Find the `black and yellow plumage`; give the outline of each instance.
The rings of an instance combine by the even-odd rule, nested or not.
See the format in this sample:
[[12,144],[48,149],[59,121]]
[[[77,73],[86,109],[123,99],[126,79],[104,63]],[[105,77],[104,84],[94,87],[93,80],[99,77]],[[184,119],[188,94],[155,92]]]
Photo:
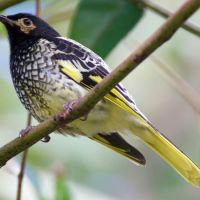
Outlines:
[[[18,95],[22,103],[38,121],[44,121],[62,109],[64,104],[82,97],[93,87],[101,81],[110,71],[107,65],[100,57],[90,50],[82,45],[72,40],[61,37],[57,32],[41,19],[29,14],[21,13],[16,15],[4,16],[0,16],[0,20],[7,28],[11,48],[10,65],[13,82]],[[158,154],[180,174],[188,181],[197,186],[200,186],[200,169],[186,156],[180,151],[168,140],[154,128],[147,118],[140,112],[132,98],[122,84],[118,84],[95,106],[88,115],[85,121],[78,119],[57,130],[63,134],[78,135],[84,135],[108,147],[126,157],[135,163],[141,165],[145,165],[145,158],[140,152],[123,139],[124,134],[136,135],[140,139]]]

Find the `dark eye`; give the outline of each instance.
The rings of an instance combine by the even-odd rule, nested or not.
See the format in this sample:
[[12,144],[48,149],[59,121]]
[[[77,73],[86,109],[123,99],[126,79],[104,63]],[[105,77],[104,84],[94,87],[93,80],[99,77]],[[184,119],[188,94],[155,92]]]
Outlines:
[[31,20],[27,18],[24,18],[22,21],[25,26],[31,26],[33,24]]

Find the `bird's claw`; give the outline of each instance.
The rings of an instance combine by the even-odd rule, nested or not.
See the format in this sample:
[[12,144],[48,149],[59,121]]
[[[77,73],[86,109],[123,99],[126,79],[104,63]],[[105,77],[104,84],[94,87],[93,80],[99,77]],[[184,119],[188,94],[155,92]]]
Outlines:
[[[26,128],[21,130],[19,134],[19,137],[22,138],[29,134],[29,133],[33,127],[34,126],[27,126]],[[45,137],[41,139],[41,141],[46,143],[50,141],[50,136],[45,136]]]
[[[56,115],[54,118],[54,120],[58,122],[59,121],[65,121],[68,115],[71,114],[72,111],[75,105],[79,103],[79,100],[72,100],[72,101],[65,103],[63,107],[65,111]],[[87,114],[81,117],[80,116],[80,120],[85,121],[87,120],[88,112]]]
[[32,126],[27,126],[26,128],[21,130],[19,134],[20,139],[21,138],[26,136],[27,135],[28,135],[32,128]]
[[64,121],[66,118],[68,114],[64,112],[57,114],[54,116],[54,121],[57,122]]
[[76,105],[78,102],[78,100],[72,100],[72,101],[65,103],[64,106],[63,106],[65,111],[70,114],[72,112],[74,105]]
[[73,100],[73,101],[68,102],[63,105],[64,111],[65,112],[60,113],[56,115],[55,114],[54,120],[57,122],[61,121],[65,121],[68,115],[71,114],[72,111],[75,104],[77,104],[77,100]]
[[[75,100],[69,102],[65,104],[64,105],[64,109],[68,112],[65,114],[70,114],[72,112],[74,105],[77,105],[75,104],[79,103],[79,99]],[[89,113],[86,114],[81,117],[80,116],[80,120],[85,121],[87,120],[88,114]]]

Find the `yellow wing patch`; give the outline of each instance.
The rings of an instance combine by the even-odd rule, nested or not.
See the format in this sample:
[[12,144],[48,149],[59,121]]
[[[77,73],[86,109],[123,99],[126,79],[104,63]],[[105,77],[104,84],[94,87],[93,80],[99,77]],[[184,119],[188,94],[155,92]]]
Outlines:
[[98,83],[103,79],[99,76],[90,75],[89,78],[97,83]]
[[68,76],[73,80],[77,82],[78,83],[80,83],[83,79],[82,75],[78,69],[74,67],[72,63],[69,61],[62,60],[58,60],[58,63],[61,67],[61,71]]
[[[134,114],[135,114],[131,107],[130,107],[128,102],[123,95],[118,92],[114,87],[105,97],[105,98],[113,103],[118,106],[122,108],[128,112]],[[89,78],[97,83],[98,83],[103,79],[99,76],[90,75]],[[116,95],[114,96],[110,95],[112,94]]]

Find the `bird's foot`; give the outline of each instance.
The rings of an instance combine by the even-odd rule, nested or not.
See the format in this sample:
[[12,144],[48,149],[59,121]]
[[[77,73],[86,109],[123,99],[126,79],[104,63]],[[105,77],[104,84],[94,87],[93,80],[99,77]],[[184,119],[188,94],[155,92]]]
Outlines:
[[68,112],[70,114],[72,111],[74,107],[74,105],[75,105],[80,101],[78,100],[72,100],[72,101],[65,103],[63,107],[67,114]]
[[68,115],[70,115],[72,111],[75,104],[77,104],[77,101],[79,100],[75,100],[68,102],[63,105],[64,110],[65,111],[55,115],[54,120],[57,122],[64,121],[66,120]]
[[[54,120],[58,122],[60,121],[64,121],[68,118],[66,117],[71,114],[75,105],[77,105],[79,103],[79,99],[77,100],[73,100],[64,104],[63,109],[64,107],[64,112],[57,114],[54,118]],[[84,121],[87,120],[88,113],[84,115],[85,116],[80,117],[80,120]]]
[[51,138],[49,137],[51,136],[46,136],[40,140],[43,141],[41,142],[48,143],[49,142]]
[[[79,103],[79,99],[75,100],[69,102],[65,104],[64,105],[64,109],[68,112],[65,114],[70,114],[72,111],[74,107],[74,105],[78,104]],[[89,113],[86,114],[81,117],[80,116],[80,120],[85,121],[87,120],[88,114]]]
[[[33,126],[30,126],[26,127],[27,128],[21,130],[19,134],[19,137],[22,138],[29,134],[30,131],[32,130]],[[45,137],[41,139],[41,141],[46,143],[50,141],[50,136],[45,136]]]
[[26,136],[27,135],[28,135],[32,128],[32,126],[27,126],[26,128],[21,130],[19,134],[20,139],[21,138]]

